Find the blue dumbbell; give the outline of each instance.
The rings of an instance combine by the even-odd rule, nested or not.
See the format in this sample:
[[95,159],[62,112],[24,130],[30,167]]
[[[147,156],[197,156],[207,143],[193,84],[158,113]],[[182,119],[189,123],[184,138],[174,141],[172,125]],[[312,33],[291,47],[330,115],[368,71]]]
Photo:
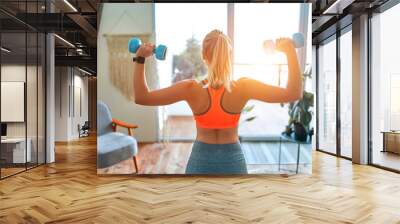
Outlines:
[[[304,37],[305,36],[301,33],[294,33],[292,36],[292,38],[295,48],[299,48],[304,47],[305,42]],[[264,49],[267,54],[271,54],[275,52],[275,42],[272,40],[265,40],[263,44]]]
[[[154,50],[155,57],[159,60],[165,60],[166,55],[167,51],[167,47],[164,45],[158,45]],[[136,53],[142,43],[140,39],[138,38],[133,38],[129,40],[128,46],[129,52],[134,53]]]

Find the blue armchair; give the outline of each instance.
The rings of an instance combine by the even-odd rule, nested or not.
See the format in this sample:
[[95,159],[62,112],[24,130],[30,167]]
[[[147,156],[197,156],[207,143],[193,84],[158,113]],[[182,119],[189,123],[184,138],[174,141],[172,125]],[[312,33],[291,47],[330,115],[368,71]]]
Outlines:
[[[136,156],[138,152],[137,142],[135,138],[131,136],[133,128],[134,130],[138,126],[125,123],[115,119],[112,119],[110,111],[108,107],[104,102],[98,101],[97,106],[97,168],[104,168],[109,167],[127,159],[132,158],[135,166],[136,172],[137,174],[138,170],[137,160]],[[129,136],[122,133],[116,132],[116,126],[120,126],[128,129]]]

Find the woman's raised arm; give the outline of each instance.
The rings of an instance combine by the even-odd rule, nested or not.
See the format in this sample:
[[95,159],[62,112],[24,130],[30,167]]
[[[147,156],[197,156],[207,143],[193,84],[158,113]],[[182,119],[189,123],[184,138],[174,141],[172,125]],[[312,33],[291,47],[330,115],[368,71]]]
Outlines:
[[277,39],[277,49],[285,53],[287,58],[288,66],[288,80],[286,88],[279,87],[270,85],[253,79],[247,78],[243,78],[238,81],[239,84],[243,90],[244,94],[247,99],[254,99],[266,102],[273,103],[282,103],[295,101],[301,99],[303,94],[302,79],[300,72],[299,64],[293,42],[289,39],[285,38]]
[[[170,87],[164,88],[158,90],[150,91],[147,85],[146,78],[145,80],[144,64],[135,63],[134,74],[134,85],[135,103],[142,105],[157,106],[162,105],[166,105],[174,103],[180,101],[188,99],[189,94],[188,94],[194,82],[193,80],[186,80],[178,82]],[[153,54],[154,44],[144,43],[138,50],[136,55],[139,57],[143,57],[145,58],[150,56]]]

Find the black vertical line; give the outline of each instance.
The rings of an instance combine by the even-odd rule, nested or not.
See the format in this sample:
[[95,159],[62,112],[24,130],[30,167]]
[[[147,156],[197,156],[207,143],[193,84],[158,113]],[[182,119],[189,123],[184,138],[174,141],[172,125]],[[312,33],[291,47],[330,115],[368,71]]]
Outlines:
[[371,61],[372,53],[372,22],[371,24],[372,16],[372,12],[370,11],[368,12],[367,27],[367,45],[368,49],[367,58],[367,95],[367,128],[368,154],[367,159],[368,157],[368,164],[373,164],[373,149],[372,142],[373,144],[372,135],[372,90],[373,92],[372,85],[372,65]]
[[340,48],[340,40],[341,32],[338,26],[336,33],[336,153],[340,158],[341,154],[341,104],[341,87],[340,89],[341,81],[341,67],[340,60],[341,62],[340,53],[341,55]]
[[[44,141],[44,163],[47,163],[47,77],[47,35],[48,35],[46,31],[44,34],[44,137],[43,135]],[[45,11],[47,14],[47,4],[45,7]]]
[[[47,82],[48,78],[47,59],[48,61],[47,55],[48,33],[46,32],[44,32],[44,76],[45,74],[44,83],[44,129],[44,144],[45,142],[44,149],[44,164],[48,163],[47,162],[47,148],[48,144],[47,139],[47,124],[48,126],[47,117],[47,92],[48,94],[47,86],[48,88]],[[47,8],[48,3],[47,0],[44,1],[45,7],[45,13],[49,12],[48,11],[48,6]]]
[[[36,166],[38,166],[39,162],[39,118],[39,74],[38,68],[39,64],[39,34],[37,30],[36,33],[36,55],[37,59],[36,64],[36,120],[36,151]],[[36,2],[36,9],[37,17],[39,12],[38,3],[39,5],[38,0]]]
[[315,69],[316,69],[315,73],[316,77],[316,98],[316,120],[316,149],[319,149],[319,46],[317,43],[316,48],[316,64]]
[[[47,42],[48,34],[46,31],[44,34],[44,92],[44,137],[43,135],[44,139],[44,163],[47,163],[47,144],[48,146],[47,139],[47,124],[48,126],[47,117],[47,92],[48,94],[47,85],[48,76],[47,67],[47,59],[48,61],[47,54],[47,48],[48,40]],[[45,11],[47,14],[47,2],[45,2]]]

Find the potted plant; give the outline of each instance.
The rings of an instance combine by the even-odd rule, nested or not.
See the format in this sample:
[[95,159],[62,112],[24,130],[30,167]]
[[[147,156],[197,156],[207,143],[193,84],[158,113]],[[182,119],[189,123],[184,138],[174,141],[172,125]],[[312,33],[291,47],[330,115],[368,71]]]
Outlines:
[[[312,116],[313,114],[312,108],[314,105],[314,94],[304,90],[304,84],[303,87],[303,97],[298,101],[289,103],[288,106],[289,121],[283,133],[289,136],[293,136],[296,140],[302,141],[306,141],[308,136],[313,134],[313,130],[311,127]],[[303,83],[307,78],[311,78],[311,69],[306,69],[306,71],[303,75]],[[285,106],[282,103],[281,106]]]

